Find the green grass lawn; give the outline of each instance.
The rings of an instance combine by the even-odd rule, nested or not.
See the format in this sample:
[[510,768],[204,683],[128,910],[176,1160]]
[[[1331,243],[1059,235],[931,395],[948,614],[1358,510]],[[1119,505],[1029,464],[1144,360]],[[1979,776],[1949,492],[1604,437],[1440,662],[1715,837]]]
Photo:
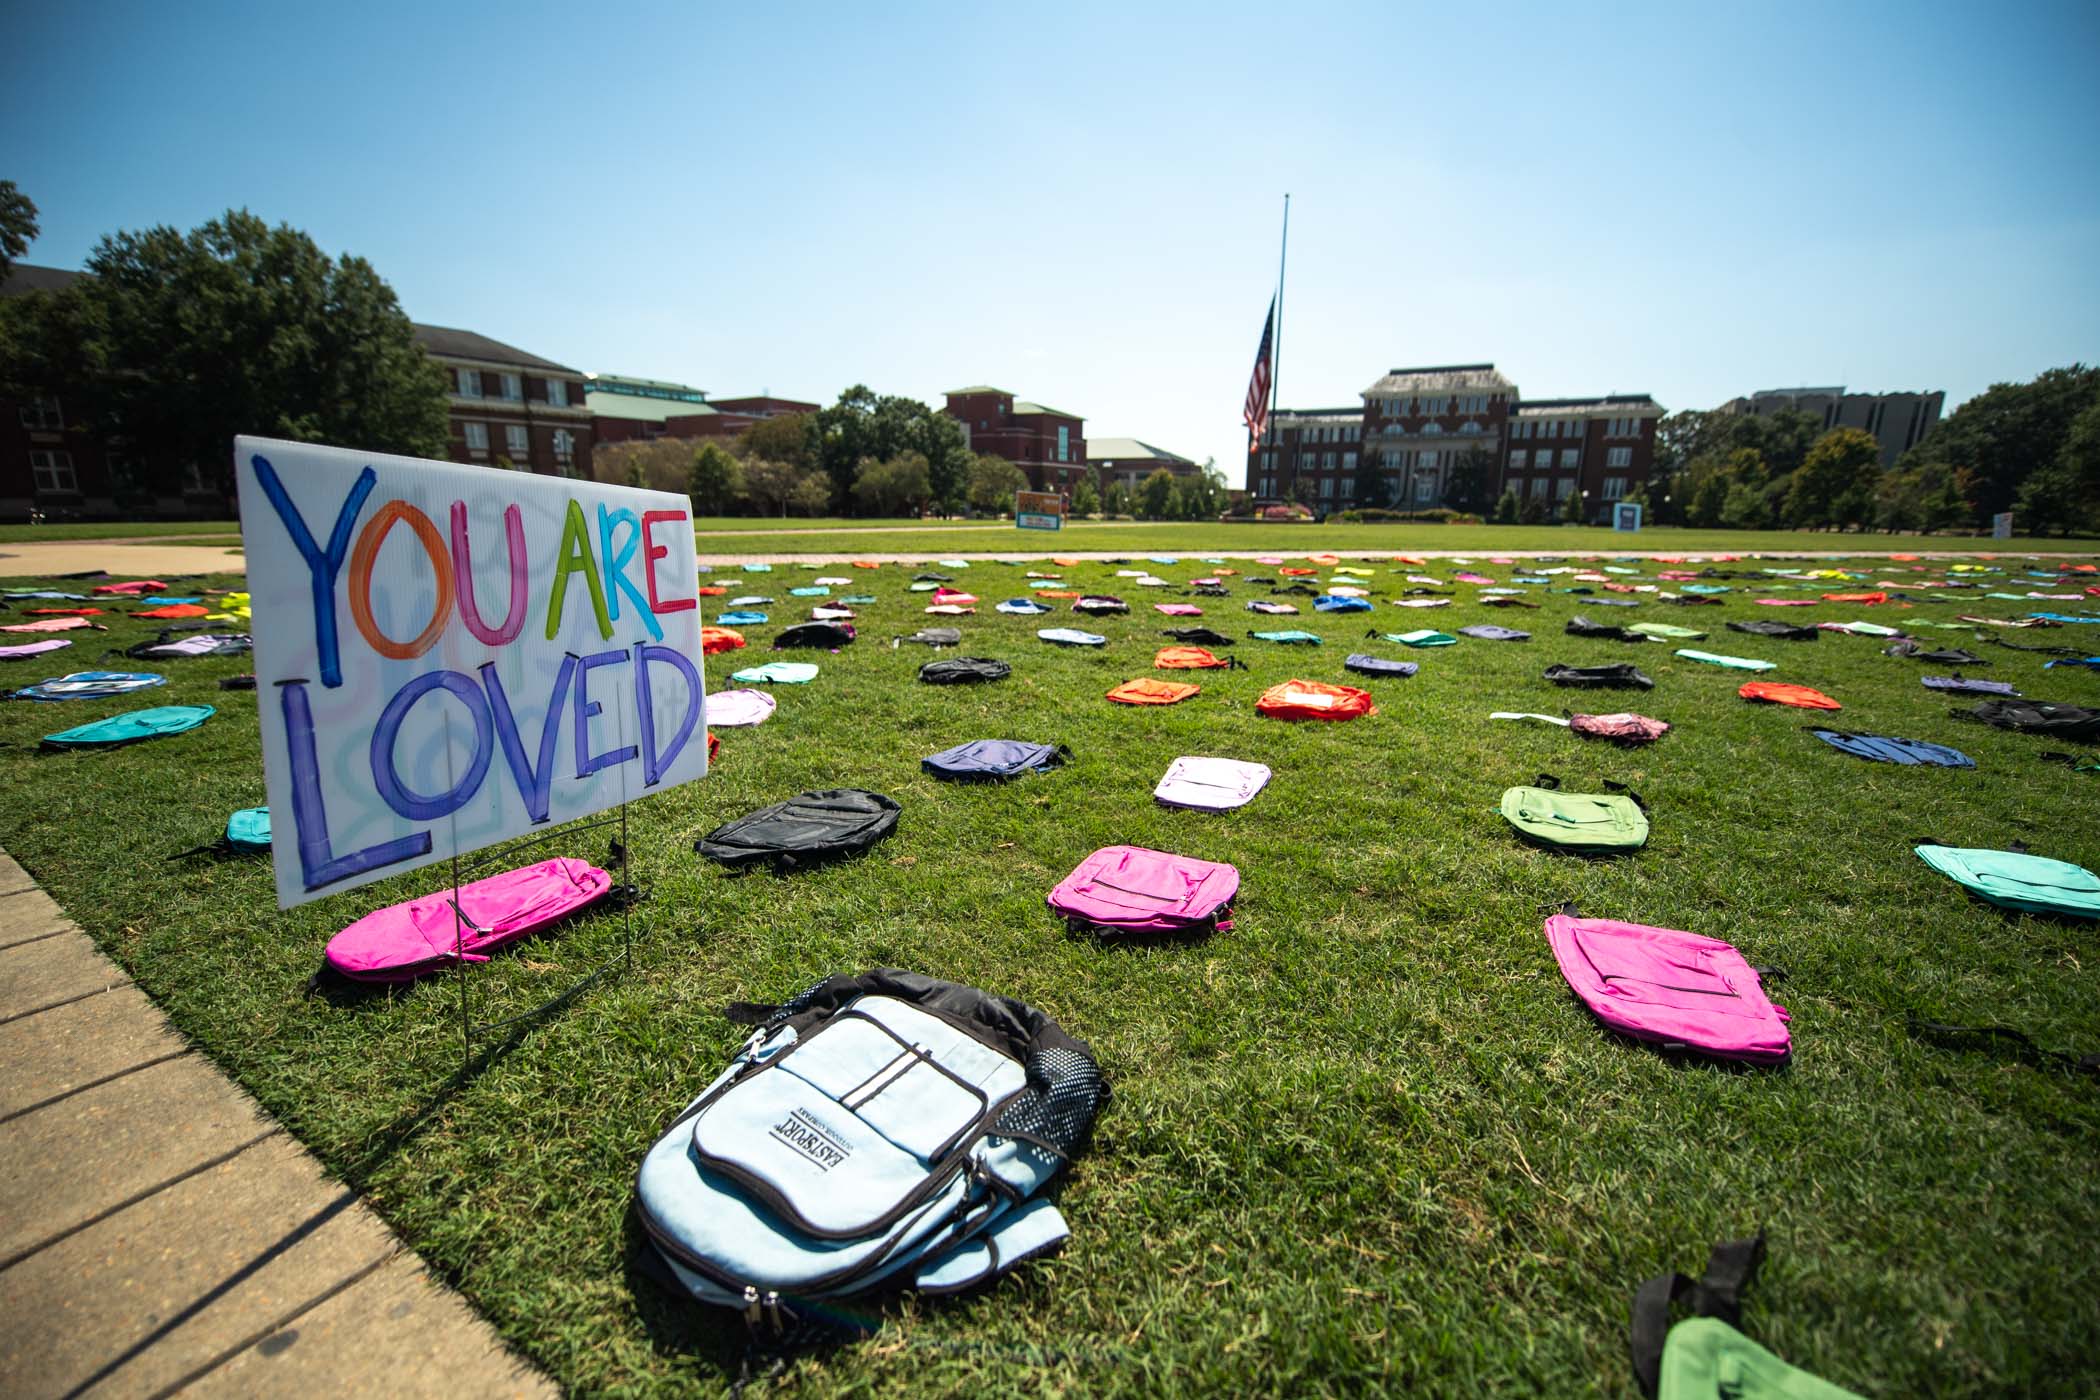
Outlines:
[[[190,521],[103,522],[49,522],[37,524],[0,524],[0,544],[91,539],[135,539],[161,537],[226,536],[239,543],[239,527],[236,521]],[[191,540],[184,538],[185,543],[215,542],[211,540]]]
[[[1011,660],[1011,680],[966,690],[915,684],[926,649],[889,641],[928,622],[902,568],[862,573],[861,639],[780,700],[765,726],[726,731],[714,774],[632,809],[648,929],[631,969],[530,1028],[462,1083],[453,980],[351,1002],[304,994],[330,933],[366,910],[434,886],[430,871],[278,914],[263,861],[165,860],[263,797],[254,695],[216,689],[238,661],[167,662],[170,686],[130,700],[0,706],[0,839],[171,1015],[532,1357],[577,1393],[721,1393],[735,1374],[742,1325],[671,1299],[636,1274],[631,1182],[642,1151],[744,1037],[717,1013],[729,1000],[780,1000],[828,973],[894,964],[1024,998],[1093,1044],[1115,1095],[1059,1195],[1072,1243],[974,1299],[889,1302],[870,1341],[793,1363],[788,1380],[807,1394],[1631,1394],[1624,1327],[1634,1286],[1669,1268],[1698,1272],[1710,1242],[1767,1229],[1771,1251],[1744,1329],[1799,1366],[1876,1396],[2089,1393],[2100,1212],[2100,1101],[2092,1079],[1909,1036],[1905,1016],[2015,1024],[2055,1048],[2100,1050],[2100,942],[2094,929],[1979,904],[1912,855],[1913,838],[2032,850],[2100,868],[2100,777],[2039,761],[2048,743],[1957,721],[1919,678],[1946,668],[1890,657],[1864,636],[1777,643],[1722,630],[1727,618],[1945,620],[1977,604],[1761,609],[1741,583],[1720,608],[1590,609],[1596,618],[1711,627],[1706,649],[1763,658],[1845,702],[1838,725],[1955,744],[1977,770],[1902,769],[1846,758],[1803,732],[1818,716],[1738,700],[1740,674],[1560,630],[1589,600],[1548,594],[1540,611],[1454,607],[1270,620],[1244,612],[1244,579],[1202,621],[1230,634],[1298,624],[1327,638],[1317,650],[1240,641],[1250,671],[1201,674],[1202,695],[1165,711],[1110,706],[1102,692],[1149,669],[1167,598],[1090,564],[1069,579],[1131,599],[1128,618],[1001,617],[990,604],[1024,591],[1019,568],[984,564],[959,576],[983,600],[962,651]],[[1702,931],[1784,969],[1797,1053],[1785,1070],[1743,1070],[1659,1053],[1604,1032],[1569,994],[1540,930],[1545,906],[1572,898],[1587,913]],[[1245,881],[1234,928],[1203,941],[1138,947],[1071,935],[1043,909],[1043,893],[1092,848],[1122,841],[1235,862]],[[805,788],[865,785],[904,804],[898,834],[862,859],[787,876],[731,877],[693,856],[691,842],[720,822]],[[1654,814],[1651,845],[1619,860],[1580,861],[1523,845],[1495,813],[1499,792],[1548,770],[1582,791],[1612,777],[1640,790]],[[477,1014],[523,1009],[617,946],[619,919],[596,915],[474,971]],[[1420,661],[1412,680],[1370,682],[1381,712],[1349,725],[1285,724],[1254,715],[1259,691],[1290,676],[1340,681],[1353,648]],[[1177,753],[1261,760],[1276,778],[1250,806],[1222,817],[1157,808],[1150,788]],[[1068,743],[1070,767],[1004,787],[935,784],[917,760],[963,739],[998,736]],[[104,754],[41,754],[37,736],[143,703],[216,704],[202,730]],[[1624,751],[1487,713],[1572,707],[1656,714],[1677,728],[1652,748]],[[1972,646],[2030,695],[2100,705],[2100,677],[1945,631],[1934,642]],[[1657,679],[1650,694],[1563,692],[1539,678],[1544,667],[1626,659]],[[5,664],[14,684],[91,666],[152,630],[127,619],[52,658]],[[1537,635],[1411,654],[1363,634],[1491,621]],[[763,656],[806,572],[734,578],[779,600],[748,650],[708,659],[710,684]],[[1100,652],[1044,646],[1036,626],[1074,623],[1110,637]],[[2018,638],[2100,647],[2100,627]]]
[[955,554],[1244,551],[1271,552],[1461,550],[1486,554],[1504,550],[1665,553],[1832,552],[2032,552],[2100,554],[2100,540],[2023,537],[1999,542],[1967,536],[1935,537],[1831,534],[1826,532],[1655,529],[1629,534],[1588,527],[1407,524],[1224,525],[1189,522],[1130,523],[1078,522],[1056,532],[1021,530],[1000,522],[734,521],[703,519],[696,526],[701,555],[765,558],[784,554],[899,553],[928,557]]

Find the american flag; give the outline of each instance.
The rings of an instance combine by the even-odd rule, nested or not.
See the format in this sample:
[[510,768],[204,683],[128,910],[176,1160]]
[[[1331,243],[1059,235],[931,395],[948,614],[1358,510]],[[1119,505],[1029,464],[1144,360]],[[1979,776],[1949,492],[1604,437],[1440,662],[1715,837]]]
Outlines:
[[1272,375],[1271,352],[1275,303],[1273,298],[1266,319],[1242,417],[1250,432],[1250,448],[1258,445],[1263,435],[1268,417],[1268,401]]

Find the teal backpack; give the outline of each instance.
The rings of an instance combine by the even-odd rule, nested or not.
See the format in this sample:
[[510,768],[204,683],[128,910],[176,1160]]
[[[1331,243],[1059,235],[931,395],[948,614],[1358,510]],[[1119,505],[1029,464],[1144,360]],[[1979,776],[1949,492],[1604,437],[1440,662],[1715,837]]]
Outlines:
[[1960,848],[1927,841],[1914,847],[1915,853],[1929,865],[1987,901],[2007,908],[2081,918],[2100,918],[2100,878],[2078,865],[2029,854],[2015,842],[2015,849]]
[[271,823],[268,806],[239,809],[229,816],[223,833],[217,841],[176,853],[169,859],[178,859],[198,854],[237,855],[269,853],[272,843]]
[[1597,853],[1636,849],[1645,844],[1650,831],[1644,802],[1621,785],[1607,780],[1606,787],[1617,790],[1609,794],[1563,793],[1558,777],[1541,773],[1533,785],[1511,787],[1502,794],[1500,812],[1522,836],[1539,844],[1578,852]]
[[[1712,1248],[1705,1276],[1696,1282],[1679,1273],[1663,1274],[1641,1285],[1632,1308],[1630,1343],[1633,1371],[1643,1394],[1654,1400],[1858,1400],[1857,1395],[1788,1364],[1738,1331],[1742,1290],[1749,1284],[1762,1258],[1764,1242],[1761,1234],[1751,1239],[1718,1244]],[[1671,1325],[1670,1308],[1674,1302],[1686,1301],[1694,1314]]]
[[114,715],[43,737],[44,746],[58,749],[109,747],[187,731],[200,725],[216,712],[212,706],[163,706]]

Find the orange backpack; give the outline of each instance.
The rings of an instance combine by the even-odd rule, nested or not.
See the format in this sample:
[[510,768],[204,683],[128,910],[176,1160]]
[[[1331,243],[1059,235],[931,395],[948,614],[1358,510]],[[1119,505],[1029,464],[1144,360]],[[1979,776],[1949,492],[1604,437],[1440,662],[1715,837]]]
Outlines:
[[1751,682],[1740,686],[1738,693],[1742,698],[1795,707],[1834,711],[1842,708],[1838,702],[1813,688],[1789,683]]
[[1140,678],[1125,682],[1106,693],[1106,698],[1114,702],[1133,705],[1172,705],[1197,694],[1202,687],[1192,684],[1160,681],[1147,678]]
[[703,655],[711,655],[730,650],[743,648],[746,644],[745,638],[733,629],[704,625],[701,630],[701,638]]
[[1169,646],[1157,650],[1153,665],[1159,669],[1204,669],[1227,668],[1242,665],[1234,659],[1218,656],[1206,648],[1190,646]]
[[1298,679],[1293,679],[1267,689],[1256,703],[1256,712],[1267,717],[1291,720],[1309,719],[1339,721],[1377,713],[1369,693],[1356,688]]

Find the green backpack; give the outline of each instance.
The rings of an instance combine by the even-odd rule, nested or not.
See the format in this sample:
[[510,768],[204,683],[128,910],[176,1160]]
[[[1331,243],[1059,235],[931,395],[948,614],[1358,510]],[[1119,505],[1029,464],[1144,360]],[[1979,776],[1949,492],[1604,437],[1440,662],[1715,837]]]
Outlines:
[[2100,878],[2079,865],[2029,854],[2022,849],[2002,850],[1954,847],[1935,843],[1915,845],[1914,851],[1926,863],[1989,902],[2014,909],[2084,918],[2100,918]]
[[[1696,1282],[1680,1274],[1664,1274],[1641,1285],[1633,1306],[1630,1338],[1632,1366],[1642,1393],[1657,1400],[1859,1400],[1855,1394],[1794,1367],[1740,1333],[1740,1294],[1755,1273],[1763,1251],[1762,1234],[1752,1239],[1718,1244],[1712,1249],[1705,1277]],[[1678,1300],[1687,1300],[1694,1314],[1671,1326],[1670,1307]]]
[[1553,847],[1588,852],[1601,852],[1636,849],[1645,844],[1650,832],[1644,803],[1622,785],[1607,780],[1606,787],[1617,790],[1613,795],[1562,793],[1560,779],[1550,774],[1540,774],[1534,785],[1510,787],[1501,796],[1500,813],[1526,838]]

